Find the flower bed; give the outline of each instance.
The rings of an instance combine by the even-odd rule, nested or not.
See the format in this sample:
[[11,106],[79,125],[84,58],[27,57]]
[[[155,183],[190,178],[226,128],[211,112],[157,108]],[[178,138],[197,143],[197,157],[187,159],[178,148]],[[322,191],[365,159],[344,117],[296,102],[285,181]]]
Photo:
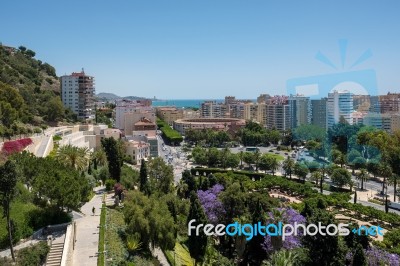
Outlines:
[[2,149],[2,152],[8,155],[9,154],[10,154],[23,151],[28,145],[32,144],[32,139],[28,138],[24,138],[26,139],[20,139],[18,140],[5,142]]

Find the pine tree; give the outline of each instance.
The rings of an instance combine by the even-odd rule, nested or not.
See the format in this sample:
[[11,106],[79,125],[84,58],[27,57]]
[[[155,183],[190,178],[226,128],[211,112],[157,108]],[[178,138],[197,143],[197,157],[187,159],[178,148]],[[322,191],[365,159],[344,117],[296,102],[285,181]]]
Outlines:
[[111,138],[106,138],[101,140],[101,143],[104,150],[106,154],[108,165],[109,172],[112,178],[116,180],[118,182],[120,182],[121,170],[122,164],[123,164],[121,151],[120,150],[118,146],[118,143],[114,138],[110,137]]
[[144,193],[145,195],[149,195],[150,193],[149,184],[148,180],[147,169],[146,163],[143,158],[141,162],[140,175],[140,191]]
[[363,249],[361,245],[362,244],[358,244],[355,250],[355,252],[353,258],[353,263],[352,265],[362,266],[366,266],[367,264],[367,260]]

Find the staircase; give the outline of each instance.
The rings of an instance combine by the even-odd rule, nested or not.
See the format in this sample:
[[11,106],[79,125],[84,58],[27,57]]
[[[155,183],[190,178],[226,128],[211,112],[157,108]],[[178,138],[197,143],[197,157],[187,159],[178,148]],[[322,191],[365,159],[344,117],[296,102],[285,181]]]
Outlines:
[[46,264],[44,265],[49,266],[60,266],[61,264],[62,257],[64,245],[63,241],[62,243],[53,243],[51,246],[49,253],[47,257]]

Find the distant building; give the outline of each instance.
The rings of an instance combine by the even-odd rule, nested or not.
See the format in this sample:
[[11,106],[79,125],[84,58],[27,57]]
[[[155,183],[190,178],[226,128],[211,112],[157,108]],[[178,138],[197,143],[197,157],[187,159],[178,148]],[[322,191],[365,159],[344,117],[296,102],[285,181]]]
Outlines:
[[257,97],[257,103],[261,104],[262,103],[266,103],[270,98],[271,100],[271,96],[268,94],[259,94],[261,95]]
[[326,110],[327,106],[327,98],[324,98],[320,99],[315,99],[311,100],[311,124],[318,126],[324,129],[326,129],[327,121],[327,116],[326,118],[327,112]]
[[60,78],[61,94],[62,101],[64,106],[71,109],[79,118],[84,119],[90,119],[94,118],[94,96],[95,90],[94,81],[94,77],[86,75],[82,69],[82,72],[76,73],[75,72],[70,75],[65,75]]
[[291,128],[295,128],[302,125],[309,124],[311,123],[311,107],[310,98],[302,95],[291,95],[288,99],[291,124]]
[[229,131],[234,132],[241,128],[245,126],[245,119],[225,118],[200,118],[198,119],[181,119],[174,122],[174,129],[178,131],[180,134],[185,135],[185,131],[188,129],[200,130],[203,129],[212,129],[218,131]]
[[291,121],[290,115],[289,104],[266,104],[265,106],[266,120],[266,125],[265,123],[266,128],[271,129],[275,129],[280,131],[284,131],[290,129],[291,125],[290,121]]
[[336,90],[328,94],[327,107],[327,129],[332,128],[332,126],[340,121],[340,119],[344,119],[348,124],[353,124],[352,113],[353,115],[353,94],[348,91],[336,91]]
[[134,164],[141,164],[141,160],[143,159],[147,159],[150,155],[150,144],[146,142],[133,140],[129,140],[125,142],[125,148],[126,146],[125,152],[127,156],[131,159]]
[[400,111],[400,93],[389,93],[386,95],[380,95],[379,98],[380,111],[382,114],[389,113],[399,113]]
[[353,95],[353,105],[354,111],[365,112],[372,111],[371,108],[371,96],[369,95]]
[[[139,115],[142,114],[149,113],[153,113],[153,121],[155,121],[155,117],[154,112],[152,107],[146,105],[146,102],[142,103],[138,101],[134,101],[128,100],[122,99],[124,100],[116,100],[116,106],[114,112],[115,127],[120,129],[129,132],[133,130],[133,124],[139,121],[143,115]],[[128,125],[127,129],[124,128]],[[144,116],[148,118],[148,116]],[[127,115],[132,114],[134,115]]]
[[156,109],[156,113],[157,117],[158,117],[167,123],[171,126],[173,126],[173,122],[179,119],[185,118],[184,117],[184,113],[183,109],[179,109],[175,107],[157,107]]

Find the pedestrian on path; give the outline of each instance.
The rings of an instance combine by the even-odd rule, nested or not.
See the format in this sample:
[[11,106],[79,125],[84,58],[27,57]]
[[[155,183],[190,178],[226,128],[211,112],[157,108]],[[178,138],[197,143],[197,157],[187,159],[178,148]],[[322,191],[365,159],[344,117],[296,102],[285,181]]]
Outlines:
[[93,205],[92,211],[94,217],[95,214],[95,207]]

